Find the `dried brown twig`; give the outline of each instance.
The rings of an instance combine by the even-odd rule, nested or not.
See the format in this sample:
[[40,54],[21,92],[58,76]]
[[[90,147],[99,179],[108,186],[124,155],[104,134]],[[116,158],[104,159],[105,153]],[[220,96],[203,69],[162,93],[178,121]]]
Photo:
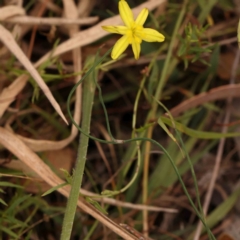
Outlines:
[[16,16],[18,17],[13,17],[1,20],[3,21],[1,22],[15,23],[19,24],[34,25],[54,25],[58,26],[65,25],[75,25],[73,24],[82,25],[89,25],[93,24],[97,22],[99,18],[97,17],[89,17],[78,19],[58,18],[57,17],[51,18],[52,17],[46,18],[37,17],[27,16]]

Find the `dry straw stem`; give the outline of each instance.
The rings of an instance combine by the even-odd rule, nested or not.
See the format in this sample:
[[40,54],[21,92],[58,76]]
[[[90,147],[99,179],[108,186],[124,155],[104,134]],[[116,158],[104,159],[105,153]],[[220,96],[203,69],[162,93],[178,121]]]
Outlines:
[[1,21],[4,22],[13,23],[31,25],[55,25],[59,26],[64,25],[71,25],[75,24],[80,25],[89,25],[93,24],[97,22],[99,18],[97,17],[88,17],[80,19],[73,19],[52,17],[46,18],[35,17],[27,16],[18,16],[16,17],[8,18]]
[[[84,46],[93,42],[109,34],[108,32],[102,30],[101,25],[117,25],[121,23],[121,19],[119,15],[107,19],[88,29],[80,32],[70,39],[56,47],[54,52],[54,56],[57,56],[61,54],[79,47]],[[2,116],[8,107],[15,99],[15,98],[27,83],[28,76],[22,75],[15,80],[10,86],[4,89],[4,90],[0,95],[0,117]],[[21,137],[21,138],[29,147],[35,151],[41,151],[61,149],[70,143],[75,137],[72,131],[70,136],[63,140],[59,141],[37,140]],[[165,2],[165,0],[153,0],[142,4],[137,7],[133,9],[134,14],[138,14],[142,9],[142,8],[146,7],[150,10]],[[49,58],[52,53],[49,53],[42,57],[33,67],[38,67],[45,61]]]
[[16,96],[20,93],[25,86],[27,82],[28,78],[28,75],[21,75],[21,76],[17,78],[14,82],[7,87],[3,89],[3,90],[0,95],[0,119],[4,113],[11,103],[15,100]]
[[[22,75],[16,79],[14,80],[12,84],[7,87],[1,92],[0,97],[0,119],[10,104],[14,101],[16,96],[20,93],[25,86],[29,77],[27,76],[29,75]],[[21,30],[18,36],[19,41],[31,28],[31,26],[25,25],[26,26],[21,26]],[[34,7],[30,12],[30,15],[34,15],[38,14],[39,8],[41,7],[40,3],[36,3]],[[0,49],[0,53],[1,55],[1,51]]]
[[[79,125],[81,117],[82,109],[82,85],[80,85],[76,88],[75,97],[75,102],[74,113],[73,117],[77,124]],[[71,0],[64,0],[63,2],[64,6],[64,10],[65,16],[69,19],[77,19],[78,17],[77,9],[74,2]],[[81,49],[77,48],[72,51],[74,72],[80,72],[82,69],[82,58]],[[69,36],[72,37],[79,31],[78,26],[74,25],[69,28]],[[75,138],[76,137],[78,133],[78,129],[73,125],[72,124],[71,135],[69,135]],[[81,76],[76,76],[75,79],[75,83],[77,83],[80,77]]]
[[210,91],[199,94],[183,102],[175,107],[170,111],[173,117],[175,117],[184,112],[188,110],[201,105],[205,103],[222,99],[225,99],[229,97],[235,98],[239,98],[240,88],[240,84],[232,84],[230,85],[226,85],[211,89]]

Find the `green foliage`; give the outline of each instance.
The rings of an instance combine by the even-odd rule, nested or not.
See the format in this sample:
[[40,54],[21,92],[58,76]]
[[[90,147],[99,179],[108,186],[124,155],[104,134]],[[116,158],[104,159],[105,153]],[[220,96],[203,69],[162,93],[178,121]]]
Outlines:
[[51,188],[41,195],[44,196],[48,195],[57,190],[69,184],[67,183],[63,183],[61,184],[60,184],[56,186],[55,186],[52,188]]
[[[160,117],[158,120],[158,122],[163,128],[162,123],[168,124],[167,125],[177,129],[179,131],[191,137],[203,139],[218,139],[230,137],[236,137],[240,136],[240,132],[226,133],[207,132],[191,129],[182,124],[175,121],[173,122],[169,119],[165,117]],[[167,129],[166,130],[164,126],[164,130],[168,133],[169,137],[173,138],[172,137]]]
[[189,61],[192,63],[199,61],[206,65],[210,65],[209,64],[203,57],[204,54],[208,54],[212,52],[212,47],[208,46],[203,46],[208,44],[208,41],[202,40],[202,36],[203,37],[206,30],[207,30],[208,26],[202,27],[196,26],[198,25],[193,25],[190,23],[186,26],[185,31],[185,36],[179,36],[179,38],[181,42],[180,48],[178,50],[178,56],[182,59],[184,63],[185,69],[189,66]]

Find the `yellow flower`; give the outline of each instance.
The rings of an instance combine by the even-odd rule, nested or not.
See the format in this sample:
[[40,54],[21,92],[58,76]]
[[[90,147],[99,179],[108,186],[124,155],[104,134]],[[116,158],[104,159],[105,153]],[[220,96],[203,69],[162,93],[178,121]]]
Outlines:
[[148,16],[148,9],[146,8],[143,9],[138,16],[134,22],[133,14],[129,6],[125,0],[119,0],[119,9],[120,15],[125,25],[126,26],[102,26],[103,29],[111,33],[115,33],[123,35],[116,43],[113,48],[111,55],[112,59],[116,59],[125,51],[129,44],[131,44],[135,59],[139,58],[141,48],[140,43],[141,45],[142,40],[149,42],[162,42],[166,38],[162,34],[155,30],[148,28],[144,28],[143,26]]

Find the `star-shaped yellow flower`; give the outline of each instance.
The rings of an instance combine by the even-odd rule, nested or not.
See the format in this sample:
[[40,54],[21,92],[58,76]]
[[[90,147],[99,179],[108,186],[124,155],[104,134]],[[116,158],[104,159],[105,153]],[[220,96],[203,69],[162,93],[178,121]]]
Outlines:
[[142,40],[149,42],[162,42],[166,38],[162,34],[155,30],[148,28],[144,28],[143,26],[148,16],[148,9],[146,8],[143,9],[138,16],[134,22],[133,14],[129,6],[125,0],[119,0],[119,9],[120,15],[125,25],[126,26],[102,26],[103,29],[111,33],[115,33],[123,35],[116,43],[113,48],[111,55],[112,59],[116,59],[125,51],[129,44],[131,44],[135,59],[139,58],[141,48],[140,43],[141,45]]

